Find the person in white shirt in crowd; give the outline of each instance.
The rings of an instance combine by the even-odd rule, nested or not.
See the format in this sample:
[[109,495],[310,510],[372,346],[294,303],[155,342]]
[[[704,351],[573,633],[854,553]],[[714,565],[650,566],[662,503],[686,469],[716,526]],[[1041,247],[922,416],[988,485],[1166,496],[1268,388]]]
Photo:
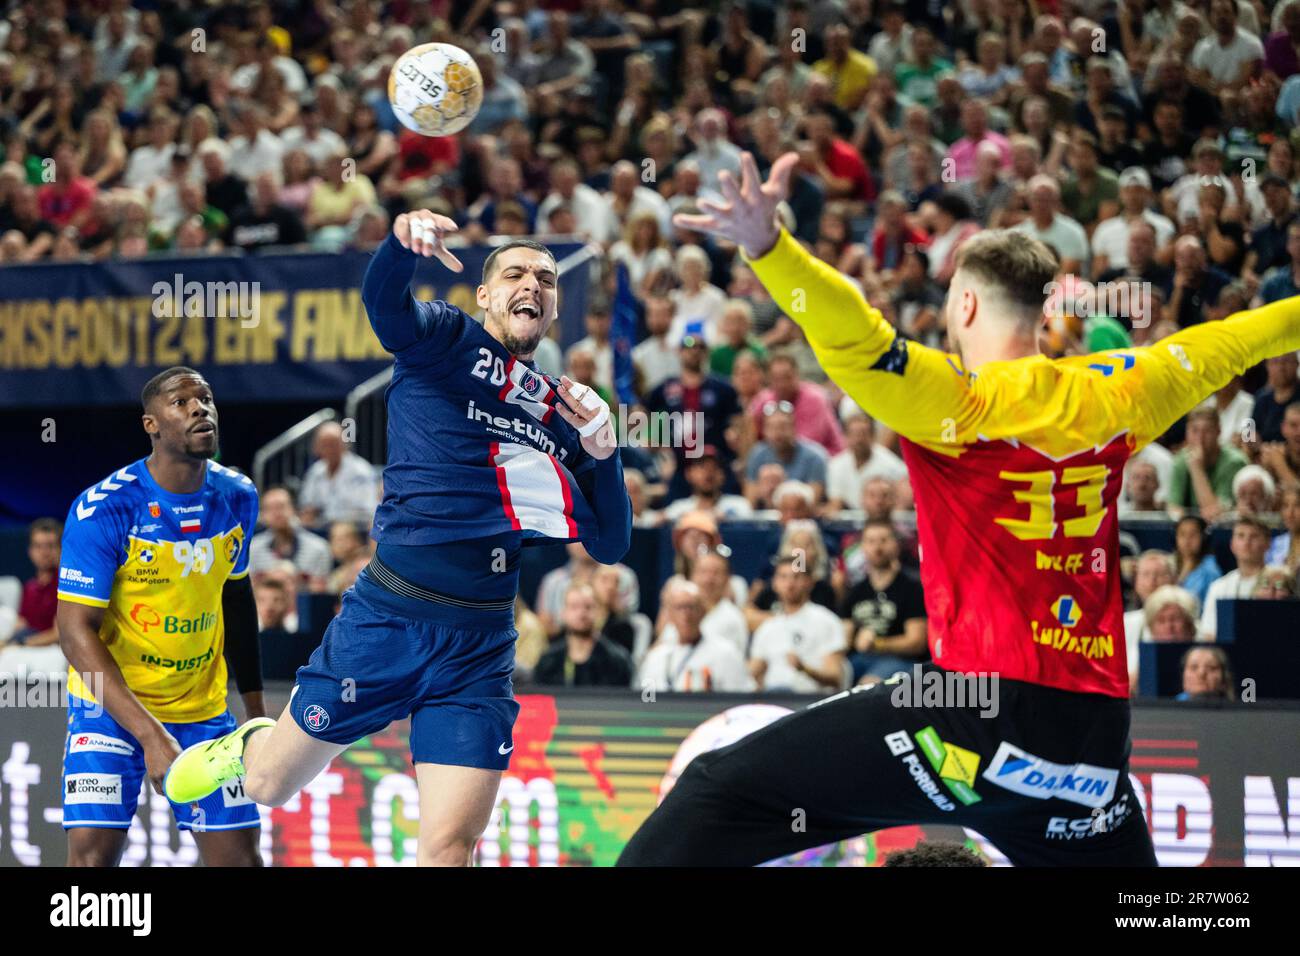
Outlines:
[[147,142],[133,150],[130,154],[124,177],[124,184],[133,189],[144,190],[153,182],[166,176],[169,171],[172,157],[177,149],[175,138],[179,120],[175,113],[165,107],[159,106],[150,111]]
[[313,452],[318,459],[306,470],[299,498],[302,521],[310,526],[337,521],[354,521],[369,527],[380,500],[379,483],[374,466],[346,448],[342,426],[335,422],[327,422],[318,427],[313,440]]
[[720,521],[748,519],[753,517],[753,509],[743,496],[723,493],[726,475],[718,447],[705,444],[697,457],[687,456],[684,463],[686,481],[693,492],[690,496],[673,501],[664,510],[664,518],[674,522],[688,512],[700,510],[710,512]]
[[[728,640],[710,635],[703,627],[707,604],[700,588],[691,581],[676,581],[665,590],[666,616],[669,623],[664,637],[649,650],[641,664],[634,685],[643,691],[664,692],[747,692],[754,690],[754,682],[749,673],[742,653]],[[667,640],[669,629],[672,639]]]
[[813,579],[806,556],[786,554],[777,559],[772,584],[779,602],[774,612],[754,633],[749,656],[749,670],[763,691],[782,691],[813,694],[843,689],[848,680],[847,647],[843,624],[835,613],[810,601]]
[[641,184],[639,167],[629,160],[619,160],[610,170],[610,189],[602,195],[617,233],[627,234],[627,228],[639,214],[648,213],[653,216],[660,236],[667,237],[672,234],[671,213],[667,201],[656,190]]
[[675,258],[674,270],[679,286],[670,293],[674,308],[673,324],[669,331],[669,341],[680,341],[689,328],[698,325],[706,342],[711,346],[719,343],[717,324],[727,300],[727,293],[709,282],[710,262],[706,253],[699,246],[687,244],[678,249]]
[[833,514],[860,501],[862,485],[867,479],[878,476],[893,481],[907,478],[907,469],[900,457],[875,441],[875,421],[866,414],[859,412],[844,420],[844,433],[845,449],[830,458],[827,467],[827,514]]
[[[622,263],[627,269],[629,284],[635,293],[644,300],[656,294],[666,285],[673,267],[673,256],[663,239],[664,235],[655,213],[649,210],[641,210],[631,213],[623,230],[623,237],[608,250],[611,269]],[[681,341],[679,337],[670,341]]]
[[1162,247],[1172,240],[1176,232],[1174,224],[1166,217],[1149,208],[1152,196],[1150,176],[1143,167],[1126,168],[1119,176],[1121,211],[1116,215],[1101,221],[1093,232],[1091,243],[1093,273],[1098,275],[1110,268],[1127,268],[1128,264],[1129,234],[1134,223],[1145,221],[1155,230],[1156,248]]
[[1230,549],[1237,562],[1237,567],[1209,585],[1201,619],[1201,630],[1207,640],[1214,640],[1218,632],[1218,601],[1222,599],[1244,599],[1252,596],[1260,574],[1265,565],[1264,560],[1271,541],[1271,533],[1267,525],[1256,516],[1238,516],[1234,523]]
[[1259,38],[1238,25],[1238,10],[1235,0],[1214,0],[1210,5],[1209,20],[1213,33],[1200,40],[1193,49],[1189,65],[1191,69],[1190,78],[1207,89],[1227,92],[1239,89],[1245,85],[1256,63],[1264,59],[1264,47]]
[[1255,398],[1253,394],[1244,390],[1242,376],[1234,376],[1225,386],[1217,391],[1206,403],[1215,408],[1219,415],[1220,423],[1220,443],[1224,445],[1233,445],[1241,449],[1244,444],[1248,428],[1247,423],[1252,421]]
[[283,158],[286,148],[282,138],[268,128],[265,108],[255,103],[232,105],[230,112],[234,129],[239,133],[229,140],[228,168],[230,172],[250,183],[260,174],[269,172],[279,175],[283,165]]
[[673,324],[674,306],[670,297],[655,294],[647,299],[645,305],[647,337],[631,349],[632,362],[641,375],[641,394],[649,394],[663,382],[681,375],[681,363],[679,350],[676,343],[680,343],[680,338],[673,340],[668,333]]
[[737,178],[740,170],[741,150],[726,138],[726,118],[720,110],[710,107],[700,111],[696,116],[692,132],[692,139],[696,146],[695,150],[684,157],[684,161],[694,162],[699,167],[703,188],[719,191],[719,174],[726,169]]
[[1060,211],[1060,186],[1056,179],[1046,174],[1038,174],[1027,183],[1029,218],[1010,228],[1025,233],[1050,245],[1060,257],[1060,272],[1087,276],[1090,254],[1087,235],[1083,225]]
[[586,384],[598,386],[612,393],[614,384],[614,373],[613,369],[614,355],[610,334],[612,320],[609,308],[602,304],[597,304],[589,308],[585,320],[587,335],[573,344],[565,354],[565,363],[567,367],[574,352],[583,351],[591,355],[595,366],[595,380]]
[[[697,558],[689,580],[700,588],[706,612],[701,626],[707,636],[724,640],[734,645],[743,658],[747,655],[750,635],[744,612],[735,604],[728,548],[724,547],[706,552]],[[666,639],[669,635],[671,625],[663,632]]]
[[[673,166],[673,178],[672,182],[673,194],[668,200],[670,211],[675,214],[689,207],[696,207],[701,196],[701,175],[699,165],[689,160],[683,160]],[[717,199],[721,194],[706,192],[704,198]]]
[[564,203],[572,210],[579,233],[584,234],[594,241],[607,244],[618,238],[618,223],[609,206],[598,191],[582,182],[580,169],[576,161],[567,157],[556,161],[550,168],[550,193],[543,199],[538,208],[538,222],[547,222],[553,209]]
[[1157,588],[1177,584],[1177,564],[1172,554],[1156,549],[1149,549],[1138,556],[1135,567],[1133,588],[1136,601],[1136,608],[1124,613],[1125,638],[1131,685],[1136,688],[1136,678],[1139,642],[1151,640],[1145,609],[1148,600]]
[[875,62],[882,74],[893,75],[898,65],[912,59],[912,48],[911,44],[912,28],[905,20],[905,5],[897,0],[887,0],[879,12],[881,28],[871,39],[866,52]]
[[284,486],[271,486],[260,497],[260,523],[267,529],[252,536],[249,545],[249,570],[254,583],[265,573],[281,562],[289,562],[296,572],[298,581],[314,592],[326,591],[328,577],[333,567],[333,560],[329,543],[326,539],[303,528],[295,509],[292,493]]
[[[661,633],[666,624],[663,613],[664,605],[663,588],[676,581],[693,580],[695,564],[702,557],[711,552],[730,554],[729,549],[723,544],[717,521],[710,512],[697,511],[688,513],[673,523],[672,538],[674,553],[674,572],[661,589],[660,614],[656,622],[656,631]],[[729,593],[733,602],[740,608],[748,604],[749,585],[741,575],[731,574],[729,584]]]
[[1242,468],[1233,478],[1232,487],[1235,510],[1238,515],[1269,516],[1276,514],[1277,507],[1276,484],[1271,474],[1263,466],[1251,464]]
[[309,156],[316,168],[323,169],[326,163],[349,154],[349,147],[339,134],[323,125],[319,111],[314,102],[303,104],[300,114],[301,124],[284,130],[280,136],[286,152],[296,149],[302,150]]

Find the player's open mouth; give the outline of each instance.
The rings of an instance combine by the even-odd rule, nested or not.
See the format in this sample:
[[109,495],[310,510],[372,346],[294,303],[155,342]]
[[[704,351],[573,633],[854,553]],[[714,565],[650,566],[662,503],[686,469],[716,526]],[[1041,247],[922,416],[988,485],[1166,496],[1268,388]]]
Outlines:
[[535,319],[541,317],[541,312],[540,307],[531,302],[522,302],[516,304],[511,311],[512,315]]
[[215,433],[215,426],[211,423],[203,423],[191,429],[191,433],[198,434],[202,434]]

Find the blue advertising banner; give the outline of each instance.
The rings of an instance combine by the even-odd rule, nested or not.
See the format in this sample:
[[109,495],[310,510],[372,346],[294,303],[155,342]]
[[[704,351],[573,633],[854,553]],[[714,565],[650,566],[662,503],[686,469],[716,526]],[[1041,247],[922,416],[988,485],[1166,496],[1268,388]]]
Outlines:
[[[87,264],[40,264],[0,268],[0,408],[135,403],[143,385],[154,373],[173,365],[191,365],[206,376],[219,399],[246,401],[334,401],[392,362],[373,333],[361,302],[360,288],[370,253],[343,253],[129,260]],[[455,275],[430,258],[418,266],[412,286],[418,299],[443,298],[475,315],[474,293],[491,246],[457,248],[466,271]],[[587,300],[589,259],[561,275],[559,320],[564,342],[581,337]],[[575,243],[550,246],[558,261],[583,248]]]

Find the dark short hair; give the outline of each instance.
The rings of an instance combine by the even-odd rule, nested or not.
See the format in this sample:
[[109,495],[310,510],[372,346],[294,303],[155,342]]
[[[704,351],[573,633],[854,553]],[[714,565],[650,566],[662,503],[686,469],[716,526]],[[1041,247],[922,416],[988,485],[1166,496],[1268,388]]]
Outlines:
[[284,484],[273,484],[264,489],[261,493],[261,497],[263,500],[271,493],[277,491],[284,491],[288,496],[291,504],[296,510],[297,497],[293,489]]
[[887,856],[883,865],[887,867],[983,867],[988,866],[984,860],[961,844],[943,841],[923,841],[910,849],[893,852]]
[[496,260],[503,252],[516,248],[525,248],[544,253],[555,262],[554,254],[542,243],[532,239],[524,238],[516,238],[497,246],[488,256],[484,264],[482,280],[485,284],[494,272]]
[[1214,408],[1198,407],[1188,412],[1186,418],[1186,424],[1189,425],[1196,420],[1204,420],[1218,427],[1220,423],[1219,413]]
[[971,219],[973,215],[972,208],[969,202],[960,195],[954,192],[943,192],[935,201],[936,206],[941,210],[959,221]]
[[52,533],[61,538],[63,528],[63,524],[56,519],[47,517],[37,519],[31,523],[29,527],[28,542],[31,542],[35,535],[42,533]]
[[189,375],[202,379],[203,377],[197,370],[184,366],[174,366],[160,372],[148,380],[142,390],[141,399],[143,409],[147,412],[151,401],[163,392],[167,383],[177,377]]

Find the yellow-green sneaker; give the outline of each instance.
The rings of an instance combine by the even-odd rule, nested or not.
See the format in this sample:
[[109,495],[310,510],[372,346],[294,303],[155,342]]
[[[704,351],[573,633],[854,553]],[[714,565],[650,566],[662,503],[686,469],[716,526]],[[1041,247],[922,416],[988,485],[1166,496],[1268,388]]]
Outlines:
[[179,804],[193,803],[211,794],[224,784],[244,774],[243,756],[245,744],[249,736],[256,730],[274,727],[275,719],[263,717],[249,720],[235,730],[223,736],[187,747],[173,762],[164,777],[163,790],[168,799]]

